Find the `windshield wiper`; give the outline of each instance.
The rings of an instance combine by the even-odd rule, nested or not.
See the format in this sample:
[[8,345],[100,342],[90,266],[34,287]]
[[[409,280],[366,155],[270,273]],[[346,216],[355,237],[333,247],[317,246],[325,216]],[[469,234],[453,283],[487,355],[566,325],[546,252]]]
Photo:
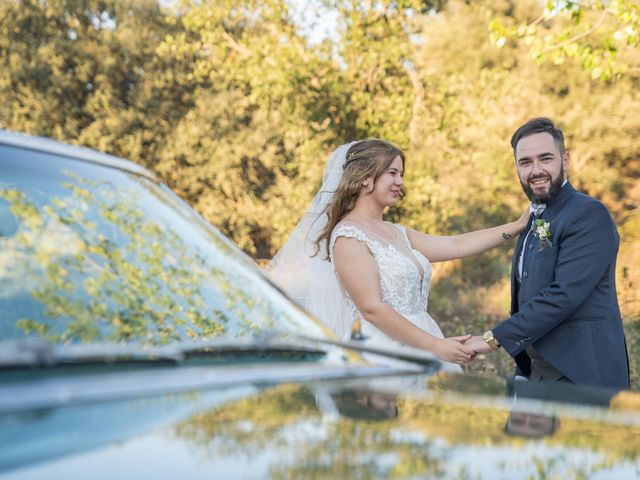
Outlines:
[[252,360],[287,361],[317,361],[325,357],[330,351],[321,345],[337,347],[361,353],[368,353],[418,365],[428,372],[435,372],[441,369],[443,363],[431,353],[408,347],[398,350],[392,350],[368,346],[357,341],[346,342],[295,335],[285,337],[274,332],[248,337],[177,342],[162,346],[144,346],[132,343],[56,344],[38,339],[29,339],[0,342],[0,371],[23,369],[36,369],[100,365],[176,365],[200,360],[210,362],[218,360],[228,362]]
[[27,368],[48,368],[64,366],[95,364],[105,364],[125,362],[138,363],[159,363],[172,364],[181,360],[180,353],[163,348],[146,348],[123,344],[60,345],[37,339],[28,339],[16,341],[5,341],[0,344],[0,370],[9,370]]
[[107,343],[76,345],[67,345],[55,344],[42,340],[32,339],[0,342],[0,371],[29,368],[33,369],[99,365],[147,364],[156,365],[175,365],[200,359],[211,361],[219,360],[232,361],[247,359],[287,360],[292,361],[299,360],[313,361],[324,357],[327,352],[320,348],[308,344],[291,343],[271,334],[230,340],[219,339],[199,341],[178,342],[163,346],[143,346],[135,344],[123,344]]
[[231,341],[211,340],[185,342],[176,345],[186,360],[206,359],[208,361],[218,359],[226,361],[249,359],[253,360],[260,359],[272,361],[276,360],[299,361],[315,361],[319,360],[327,355],[327,351],[309,342],[299,343],[294,343],[276,334],[264,334],[260,336],[235,339]]
[[433,353],[410,347],[404,345],[402,349],[394,350],[369,346],[356,340],[352,340],[348,342],[324,339],[320,339],[300,336],[295,337],[305,341],[312,341],[317,343],[333,345],[363,353],[368,353],[416,364],[426,367],[428,372],[438,372],[442,367],[442,361],[436,357]]

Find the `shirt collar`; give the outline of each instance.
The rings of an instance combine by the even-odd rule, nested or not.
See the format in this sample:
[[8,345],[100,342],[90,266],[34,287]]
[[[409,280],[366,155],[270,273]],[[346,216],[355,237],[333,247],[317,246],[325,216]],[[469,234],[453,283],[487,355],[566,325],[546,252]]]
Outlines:
[[530,213],[536,215],[534,216],[538,216],[542,214],[546,208],[546,203],[539,204],[531,203],[529,207],[529,209]]

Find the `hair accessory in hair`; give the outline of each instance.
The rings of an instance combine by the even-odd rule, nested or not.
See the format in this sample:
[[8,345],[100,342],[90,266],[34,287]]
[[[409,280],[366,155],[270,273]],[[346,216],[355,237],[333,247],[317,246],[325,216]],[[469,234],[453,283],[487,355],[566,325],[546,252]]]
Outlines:
[[346,160],[343,165],[343,170],[346,169],[347,165],[355,160],[357,155],[355,152],[351,152],[346,156]]

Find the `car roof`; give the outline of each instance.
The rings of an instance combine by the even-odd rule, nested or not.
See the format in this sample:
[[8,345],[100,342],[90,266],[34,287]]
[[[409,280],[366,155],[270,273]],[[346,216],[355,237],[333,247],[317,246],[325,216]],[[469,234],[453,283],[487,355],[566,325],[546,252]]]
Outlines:
[[80,146],[71,145],[55,140],[0,129],[0,145],[4,145],[24,149],[61,156],[68,158],[118,169],[146,177],[154,181],[158,181],[157,177],[151,172],[145,168],[133,162],[111,155]]

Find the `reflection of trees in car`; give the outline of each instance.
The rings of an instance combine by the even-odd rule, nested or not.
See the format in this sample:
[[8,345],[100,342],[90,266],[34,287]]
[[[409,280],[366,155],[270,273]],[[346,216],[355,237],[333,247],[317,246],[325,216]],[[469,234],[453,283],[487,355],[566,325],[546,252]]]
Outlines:
[[[174,340],[246,333],[269,327],[269,307],[254,299],[241,272],[225,271],[195,248],[191,249],[173,230],[147,218],[138,205],[140,194],[134,190],[117,186],[110,182],[83,179],[67,171],[70,181],[63,184],[63,194],[49,195],[34,189],[20,190],[14,186],[0,185],[0,196],[10,203],[10,210],[21,226],[12,238],[0,238],[2,250],[14,251],[14,265],[22,276],[29,278],[28,293],[39,302],[41,312],[18,320],[17,325],[23,332],[36,334],[52,341],[113,341],[132,340],[154,344],[163,344]],[[251,315],[264,317],[259,325],[253,321]]]
[[313,390],[295,385],[284,385],[255,396],[198,415],[178,426],[176,434],[191,440],[210,451],[214,457],[221,455],[241,455],[248,459],[266,448],[275,448],[281,456],[280,465],[271,469],[270,478],[325,478],[334,480],[340,478],[404,478],[424,474],[431,476],[442,473],[440,460],[432,456],[428,443],[412,435],[403,435],[393,430],[397,425],[387,420],[363,423],[353,418],[341,417],[334,422],[324,421],[317,407]]
[[[287,385],[211,410],[179,425],[176,433],[209,450],[214,455],[244,455],[248,458],[266,448],[275,448],[284,455],[279,466],[270,473],[276,478],[362,478],[446,477],[443,467],[448,464],[449,446],[476,448],[486,448],[489,455],[493,447],[514,448],[514,462],[528,443],[525,439],[508,435],[504,428],[509,412],[491,407],[453,404],[436,399],[413,399],[401,397],[396,399],[398,417],[387,420],[361,421],[342,416],[334,421],[324,421],[314,402],[314,393],[306,388]],[[577,454],[558,462],[555,458],[542,456],[536,460],[539,477],[581,478],[605,471],[626,460],[635,461],[640,457],[640,428],[572,418],[562,418],[562,422],[553,435],[540,441],[549,444],[588,450],[601,455],[600,461],[584,464],[585,457]],[[476,478],[475,473],[461,471],[460,478]],[[514,465],[495,465],[507,473]],[[526,461],[516,468],[527,469]],[[290,458],[286,452],[296,452]]]
[[178,435],[204,447],[208,447],[211,441],[216,440],[215,449],[224,454],[245,452],[249,456],[267,445],[289,425],[307,416],[320,420],[320,415],[315,405],[313,392],[308,389],[293,385],[284,385],[265,392],[258,397],[247,397],[217,409],[201,413],[189,420],[178,425],[176,431]]
[[[449,405],[444,402],[431,401],[407,400],[399,403],[400,414],[411,414],[410,425],[424,432],[430,436],[441,436],[453,445],[468,444],[482,446],[516,445],[520,448],[526,444],[526,440],[506,434],[504,428],[509,412],[480,406]],[[557,429],[543,440],[545,444],[588,449],[602,455],[602,461],[587,466],[579,463],[579,458],[566,458],[558,465],[551,461],[545,462],[541,459],[540,472],[546,472],[550,478],[559,471],[565,473],[567,478],[586,478],[595,473],[612,467],[618,461],[640,459],[640,427],[562,417]]]

